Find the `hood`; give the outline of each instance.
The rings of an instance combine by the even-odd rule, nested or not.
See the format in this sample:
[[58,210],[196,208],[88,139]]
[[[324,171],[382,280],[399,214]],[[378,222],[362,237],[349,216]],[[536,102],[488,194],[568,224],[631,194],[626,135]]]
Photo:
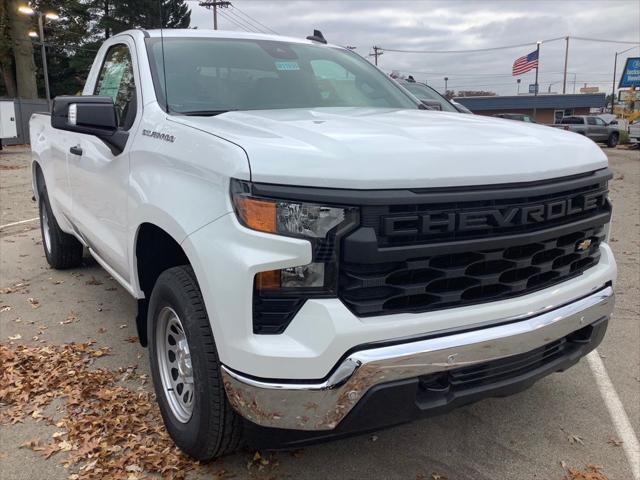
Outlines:
[[383,188],[414,188],[477,185],[535,181],[577,174],[606,167],[608,159],[596,144],[580,135],[546,126],[480,116],[424,110],[404,110],[349,108],[319,108],[230,112],[212,117],[172,117],[176,121],[231,141],[244,149],[249,159],[252,181],[290,185],[364,189]]

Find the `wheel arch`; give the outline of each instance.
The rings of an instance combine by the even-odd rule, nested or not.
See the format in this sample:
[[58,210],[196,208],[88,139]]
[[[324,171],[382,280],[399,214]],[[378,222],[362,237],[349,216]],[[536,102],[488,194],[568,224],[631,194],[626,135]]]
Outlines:
[[169,268],[182,265],[191,265],[191,262],[181,244],[182,236],[170,226],[159,224],[155,222],[142,222],[136,227],[132,249],[133,289],[141,293],[138,298],[138,312],[136,318],[136,325],[140,342],[143,346],[147,346],[147,320],[148,302],[155,283],[160,274]]

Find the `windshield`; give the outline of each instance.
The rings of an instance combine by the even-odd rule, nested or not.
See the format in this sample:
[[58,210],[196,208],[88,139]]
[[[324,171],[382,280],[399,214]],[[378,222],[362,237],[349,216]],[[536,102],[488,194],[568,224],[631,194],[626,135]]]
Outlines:
[[417,98],[421,101],[435,101],[439,103],[443,111],[454,112],[458,112],[455,107],[437,92],[428,86],[413,82],[406,82],[406,81],[401,84]]
[[[234,110],[334,107],[368,107],[414,109],[418,107],[414,100],[368,62],[356,54],[334,47],[273,41],[243,39],[191,38],[164,38],[164,54],[166,78],[167,102],[169,110],[177,113],[214,114]],[[165,83],[162,79],[163,70],[162,65],[163,53],[160,38],[150,38],[147,42],[156,93],[162,105],[165,101]]]

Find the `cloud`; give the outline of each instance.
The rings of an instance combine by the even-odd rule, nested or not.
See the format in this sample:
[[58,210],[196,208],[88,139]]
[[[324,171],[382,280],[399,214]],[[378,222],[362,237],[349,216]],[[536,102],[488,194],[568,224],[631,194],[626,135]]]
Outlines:
[[[373,45],[397,49],[436,50],[474,49],[531,42],[570,35],[640,42],[640,3],[636,0],[610,0],[606,1],[564,0],[511,1],[503,0],[474,1],[470,0],[394,0],[378,1],[356,0],[289,1],[281,0],[234,0],[232,8],[223,10],[219,18],[219,28],[229,30],[266,29],[245,16],[245,14],[283,35],[303,38],[318,27],[332,44],[357,46],[356,52],[367,57]],[[386,71],[399,70],[443,90],[445,76],[449,77],[449,88],[491,90],[501,94],[515,94],[516,80],[510,76],[512,60],[531,51],[535,47],[521,47],[512,49],[470,54],[415,54],[387,52],[380,58],[379,66]],[[585,83],[597,86],[608,93],[611,89],[614,54],[631,46],[627,45],[572,40],[570,44],[567,92],[573,91],[574,78],[577,89]],[[542,44],[539,80],[541,90],[562,91],[565,41]],[[189,0],[192,10],[192,26],[212,29],[212,12]],[[640,56],[640,47],[620,56],[618,70],[622,68],[625,56]],[[522,77],[522,89],[535,80],[532,72]]]

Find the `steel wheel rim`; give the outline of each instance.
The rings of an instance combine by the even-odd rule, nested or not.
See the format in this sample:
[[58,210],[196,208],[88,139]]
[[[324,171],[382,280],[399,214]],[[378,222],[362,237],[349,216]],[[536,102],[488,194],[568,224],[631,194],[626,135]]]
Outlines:
[[192,416],[194,401],[194,380],[189,347],[183,326],[177,313],[171,307],[163,307],[158,316],[156,334],[156,346],[158,365],[164,395],[173,415],[180,423],[187,423]]
[[47,252],[51,252],[51,236],[48,215],[46,205],[43,204],[41,211],[43,212],[41,214],[42,218],[41,220],[42,224],[42,228],[44,245]]

